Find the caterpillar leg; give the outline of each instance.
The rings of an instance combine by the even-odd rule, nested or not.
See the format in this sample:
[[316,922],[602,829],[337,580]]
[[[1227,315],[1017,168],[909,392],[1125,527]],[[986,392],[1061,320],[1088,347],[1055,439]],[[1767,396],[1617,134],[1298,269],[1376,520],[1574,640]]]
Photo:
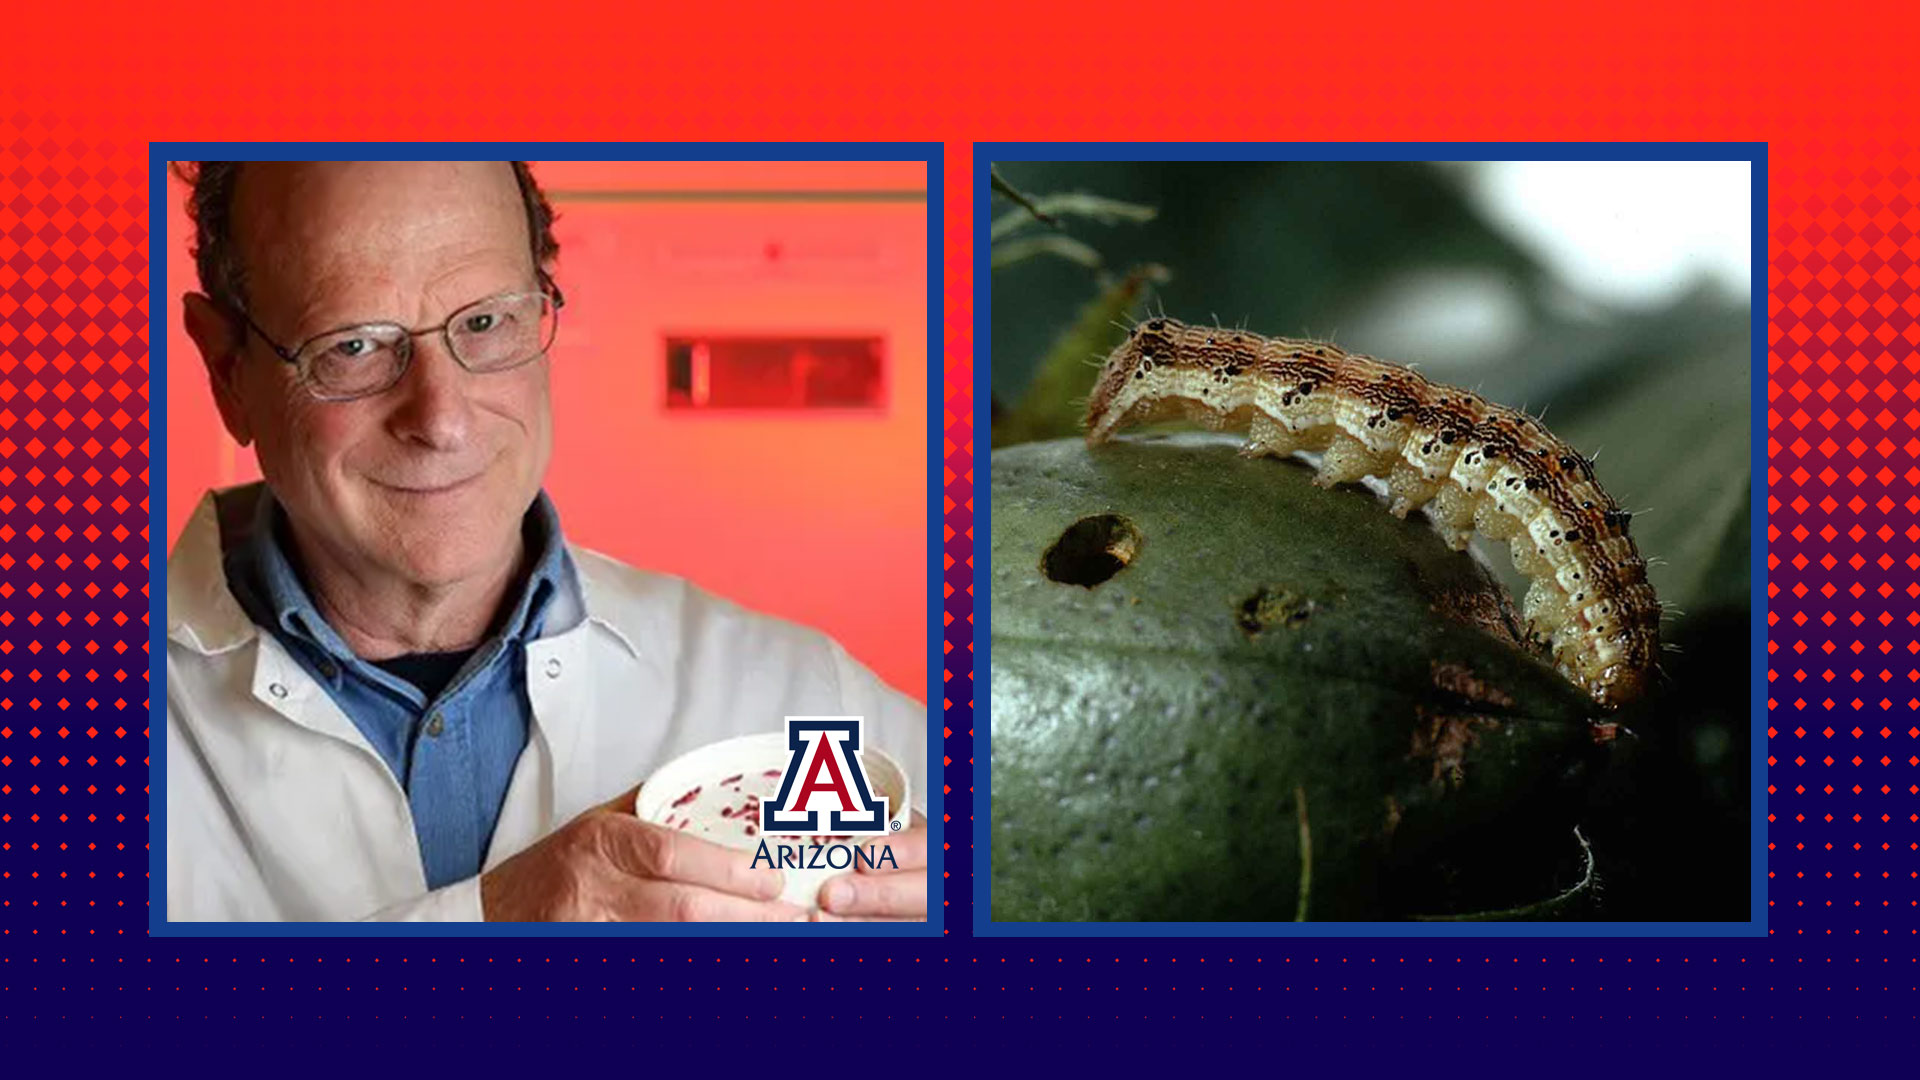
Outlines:
[[1420,508],[1435,496],[1442,486],[1443,481],[1427,479],[1423,473],[1402,462],[1395,462],[1387,479],[1389,491],[1392,498],[1388,511],[1395,516],[1403,519],[1413,510]]
[[1222,431],[1228,426],[1228,415],[1202,401],[1188,401],[1183,405],[1186,419],[1210,431]]
[[1514,567],[1522,574],[1530,578],[1539,578],[1549,573],[1552,568],[1529,534],[1523,532],[1511,538],[1510,545]]
[[1240,450],[1241,455],[1248,458],[1268,455],[1284,457],[1301,448],[1299,439],[1282,424],[1263,414],[1257,413],[1250,420],[1248,441]]
[[1528,589],[1523,602],[1523,617],[1532,624],[1555,631],[1565,623],[1571,613],[1566,596],[1552,583],[1542,580],[1534,582]]
[[1481,500],[1474,511],[1473,524],[1477,532],[1493,541],[1503,541],[1511,539],[1522,531],[1522,524],[1516,516],[1498,510],[1490,497]]
[[1463,550],[1468,546],[1474,531],[1475,499],[1453,484],[1447,484],[1439,489],[1423,510],[1445,542],[1455,550]]
[[1356,481],[1378,470],[1377,456],[1351,435],[1341,433],[1335,435],[1325,451],[1314,482],[1324,488]]

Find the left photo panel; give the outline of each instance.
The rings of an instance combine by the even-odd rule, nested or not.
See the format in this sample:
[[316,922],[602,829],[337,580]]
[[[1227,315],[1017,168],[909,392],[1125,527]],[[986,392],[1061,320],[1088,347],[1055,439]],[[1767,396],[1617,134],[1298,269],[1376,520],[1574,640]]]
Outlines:
[[165,498],[149,545],[154,664],[150,924],[153,934],[940,934],[942,784],[931,754],[933,654],[933,329],[939,324],[937,144],[153,144],[151,150],[154,490]]

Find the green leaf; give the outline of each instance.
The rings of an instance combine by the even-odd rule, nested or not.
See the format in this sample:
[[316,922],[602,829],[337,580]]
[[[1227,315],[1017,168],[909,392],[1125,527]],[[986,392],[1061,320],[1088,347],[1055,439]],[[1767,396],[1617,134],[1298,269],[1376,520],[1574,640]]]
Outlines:
[[991,268],[998,269],[1017,264],[1035,256],[1052,256],[1096,271],[1102,264],[1100,253],[1086,243],[1061,234],[1048,234],[1011,240],[995,245],[991,254]]
[[1165,269],[1151,264],[1135,268],[1081,309],[1078,315],[1041,361],[1024,396],[993,425],[992,444],[998,446],[1070,435],[1080,430],[1085,397],[1093,384],[1095,371],[1102,359],[1125,337],[1124,324],[1145,300],[1150,285],[1168,280]]
[[1055,221],[1036,205],[1033,200],[1002,177],[997,167],[990,165],[990,183],[992,193],[1008,199],[1022,207],[1035,218],[1048,225],[1058,225]]
[[1157,210],[1150,206],[1106,198],[1086,192],[1068,192],[1021,200],[1021,207],[995,219],[990,228],[990,239],[995,243],[1035,223],[1045,223],[1060,226],[1059,218],[1082,217],[1103,225],[1128,223],[1143,224],[1154,219]]

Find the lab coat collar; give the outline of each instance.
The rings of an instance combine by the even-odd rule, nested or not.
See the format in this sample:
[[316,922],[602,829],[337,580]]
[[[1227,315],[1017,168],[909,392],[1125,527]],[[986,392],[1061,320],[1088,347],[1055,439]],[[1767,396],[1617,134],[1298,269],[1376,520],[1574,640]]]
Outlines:
[[[286,544],[285,513],[266,484],[253,484],[215,494],[216,518],[220,523],[223,572],[232,595],[256,626],[277,627],[283,637],[302,641],[377,683],[383,677],[357,656],[319,611],[293,564]],[[512,594],[513,606],[500,623],[497,636],[512,643],[538,634],[558,593],[578,588],[577,577],[563,543],[558,515],[546,493],[540,492],[523,521],[523,535],[533,556],[532,567]],[[232,527],[244,521],[243,530]]]
[[[221,540],[223,530],[219,515],[222,504],[210,491],[200,500],[169,557],[166,601],[169,639],[203,655],[216,655],[242,647],[257,638],[259,630],[246,615],[226,585]],[[226,504],[230,514],[242,513],[237,500]],[[230,520],[226,529],[237,528],[240,522]]]
[[[166,601],[169,639],[199,654],[211,656],[238,649],[261,637],[261,629],[249,618],[227,586],[223,551],[228,545],[222,540],[251,527],[264,483],[204,494],[169,557]],[[664,583],[673,579],[656,579],[569,544],[570,572],[577,573],[579,590],[560,588],[548,610],[542,638],[558,637],[588,621],[606,630],[636,660],[644,655],[637,644],[671,628],[646,624],[659,619],[653,606],[629,602],[635,576]]]

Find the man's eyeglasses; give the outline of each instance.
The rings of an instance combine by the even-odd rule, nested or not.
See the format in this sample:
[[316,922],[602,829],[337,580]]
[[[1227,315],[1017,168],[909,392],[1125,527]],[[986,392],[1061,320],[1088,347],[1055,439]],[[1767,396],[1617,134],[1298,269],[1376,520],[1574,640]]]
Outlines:
[[558,312],[565,302],[559,288],[542,277],[547,291],[507,294],[484,299],[458,310],[440,325],[414,331],[393,323],[370,323],[325,332],[291,349],[278,344],[243,309],[237,314],[280,358],[294,366],[302,383],[316,399],[332,402],[348,401],[377,394],[394,387],[404,376],[415,353],[414,338],[440,333],[451,356],[470,372],[481,373],[504,372],[527,364],[546,354],[557,332]]

